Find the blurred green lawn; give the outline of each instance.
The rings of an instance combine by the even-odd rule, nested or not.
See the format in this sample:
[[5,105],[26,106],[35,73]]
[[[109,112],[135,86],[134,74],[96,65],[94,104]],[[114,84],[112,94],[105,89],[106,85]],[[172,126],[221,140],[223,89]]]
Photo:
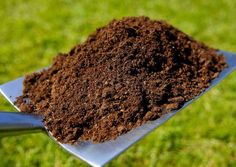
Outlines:
[[[8,81],[43,67],[49,65],[53,57],[59,52],[68,52],[72,46],[85,40],[90,33],[94,31],[97,27],[104,25],[114,18],[120,18],[124,16],[132,16],[145,15],[155,19],[164,19],[195,38],[202,41],[211,46],[236,53],[236,16],[235,12],[236,6],[236,1],[232,0],[218,0],[212,1],[200,0],[188,1],[178,0],[162,1],[130,0],[123,1],[111,0],[103,1],[37,0],[1,0],[0,6],[0,84]],[[165,124],[146,137],[120,156],[107,165],[109,166],[198,166],[202,167],[229,166],[236,166],[236,104],[236,73],[234,73],[199,100],[195,102]],[[64,151],[55,144],[44,134],[32,134],[20,136],[4,138],[0,139],[0,167],[30,167],[34,166],[53,167],[58,167],[87,166],[85,163]],[[1,95],[0,100],[0,110],[14,110],[6,100]]]

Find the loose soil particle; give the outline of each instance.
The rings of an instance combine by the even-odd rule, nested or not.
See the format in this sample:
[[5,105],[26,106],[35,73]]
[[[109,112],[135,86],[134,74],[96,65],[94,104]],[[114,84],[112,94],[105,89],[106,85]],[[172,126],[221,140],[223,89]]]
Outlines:
[[163,114],[180,108],[186,102],[192,99],[206,89],[214,78],[227,66],[223,57],[217,54],[216,50],[208,47],[202,43],[196,41],[187,35],[170,25],[164,21],[151,20],[147,17],[128,17],[121,20],[114,20],[104,27],[97,29],[95,33],[91,34],[85,42],[76,46],[68,54],[60,54],[56,56],[51,67],[41,72],[30,74],[25,77],[23,95],[17,98],[16,104],[23,112],[32,113],[44,116],[44,122],[49,131],[61,142],[66,143],[74,143],[79,139],[80,141],[87,140],[95,142],[103,142],[107,140],[113,139],[148,121],[157,119]]

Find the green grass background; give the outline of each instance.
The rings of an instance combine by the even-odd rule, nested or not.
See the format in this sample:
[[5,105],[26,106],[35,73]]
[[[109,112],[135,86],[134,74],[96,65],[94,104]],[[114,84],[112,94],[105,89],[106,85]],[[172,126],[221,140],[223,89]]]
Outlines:
[[[68,52],[72,46],[85,40],[90,33],[100,26],[104,25],[114,18],[121,18],[125,16],[134,16],[145,15],[155,19],[164,19],[195,38],[211,46],[236,53],[236,0],[216,0],[212,1],[200,0],[185,1],[181,0],[158,1],[146,0],[127,0],[123,1],[113,0],[96,1],[82,0],[73,1],[67,0],[0,0],[0,84],[41,68],[50,64],[53,57],[59,52]],[[208,93],[185,109],[169,121],[136,144],[122,155],[110,162],[107,166],[151,166],[188,166],[213,167],[236,166],[236,73],[235,72]],[[34,166],[51,167],[60,167],[87,166],[85,163],[64,151],[55,144],[45,134],[33,134],[13,137],[0,138],[0,167],[30,167]],[[0,100],[0,109],[4,111],[15,110],[1,95]]]

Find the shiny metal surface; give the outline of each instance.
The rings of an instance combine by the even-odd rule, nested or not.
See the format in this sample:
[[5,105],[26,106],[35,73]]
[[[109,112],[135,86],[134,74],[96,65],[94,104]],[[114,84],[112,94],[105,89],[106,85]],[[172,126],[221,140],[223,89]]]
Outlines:
[[[201,96],[218,83],[233,71],[236,69],[236,55],[226,52],[221,51],[224,55],[228,63],[229,67],[222,71],[219,77],[214,80],[209,88],[199,96],[185,104],[180,110],[169,113],[154,121],[151,121],[137,128],[126,134],[119,137],[115,140],[109,141],[102,143],[98,144],[94,144],[89,142],[79,142],[79,144],[73,145],[58,143],[60,145],[65,149],[76,156],[90,164],[90,165],[98,167],[103,165],[124,151],[129,147],[135,143],[146,135],[153,130],[165,122],[178,112],[195,100]],[[17,96],[21,95],[22,89],[22,84],[23,78],[20,78],[13,81],[7,83],[0,86],[0,91],[8,100],[12,105],[15,100]]]
[[41,117],[30,114],[28,114],[17,112],[4,112],[0,111],[0,137],[2,137],[12,135],[16,135],[24,133],[33,133],[35,132],[44,130],[44,128]]

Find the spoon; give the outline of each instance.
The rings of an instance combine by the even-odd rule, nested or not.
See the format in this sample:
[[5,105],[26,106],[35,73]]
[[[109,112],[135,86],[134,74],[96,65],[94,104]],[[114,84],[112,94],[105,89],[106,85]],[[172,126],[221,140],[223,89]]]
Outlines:
[[[183,107],[178,110],[173,111],[166,114],[162,116],[158,119],[154,121],[150,121],[143,125],[125,134],[118,137],[117,139],[104,142],[105,143],[97,143],[97,144],[87,141],[85,142],[83,141],[73,145],[69,144],[61,143],[56,140],[44,126],[43,122],[41,117],[35,115],[22,113],[18,112],[0,112],[0,136],[4,136],[13,135],[32,132],[47,132],[48,136],[54,140],[58,144],[67,151],[91,165],[97,167],[103,166],[115,157],[120,154],[132,145],[145,136],[153,130],[165,122],[173,116],[178,112],[208,91],[232,72],[236,69],[236,54],[228,53],[230,52],[219,51],[219,53],[223,54],[226,60],[228,67],[223,70],[217,78],[213,80],[209,88],[208,88],[198,96],[191,100],[185,103]],[[6,83],[0,86],[0,91],[7,100],[19,111],[19,109],[14,104],[15,99],[22,94],[23,84],[24,77],[22,77],[15,80]]]

